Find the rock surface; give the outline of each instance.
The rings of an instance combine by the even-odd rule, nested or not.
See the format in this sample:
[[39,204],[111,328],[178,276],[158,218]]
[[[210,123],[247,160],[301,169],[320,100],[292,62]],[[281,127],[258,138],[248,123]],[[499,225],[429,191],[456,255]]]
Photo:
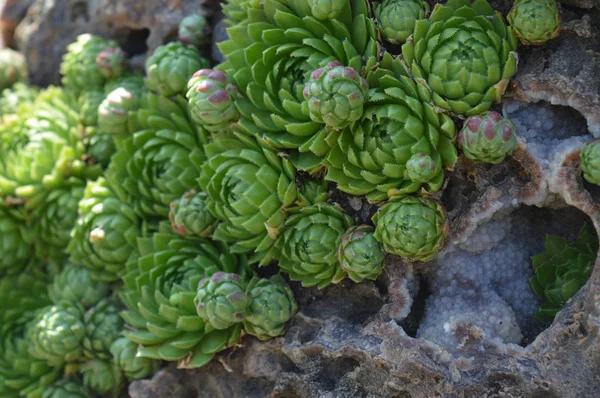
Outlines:
[[[322,291],[294,286],[300,310],[283,337],[261,343],[247,336],[239,347],[220,353],[215,361],[200,369],[190,370],[168,366],[151,379],[132,383],[129,389],[131,398],[192,397],[393,397],[540,397],[595,398],[600,390],[600,263],[587,283],[545,331],[531,318],[531,307],[521,303],[534,298],[526,293],[530,256],[541,251],[545,232],[572,238],[585,220],[591,221],[600,233],[600,188],[587,185],[578,174],[578,155],[584,142],[600,133],[600,70],[599,2],[595,0],[565,0],[564,29],[559,38],[541,47],[519,49],[519,70],[503,104],[503,113],[515,121],[520,144],[510,160],[496,166],[475,164],[461,157],[440,197],[448,211],[452,228],[447,246],[433,264],[408,264],[390,255],[383,275],[378,281],[355,284],[348,281]],[[16,25],[16,43],[27,56],[32,80],[39,84],[59,83],[58,68],[63,50],[79,33],[90,32],[116,39],[130,55],[136,56],[141,66],[145,55],[174,36],[179,19],[196,10],[215,15],[217,2],[182,0],[34,0],[22,22],[24,2],[7,0],[2,14],[7,40]],[[363,222],[376,210],[371,205],[346,199],[340,204]],[[511,1],[492,2],[499,11],[508,12]],[[224,28],[222,21],[215,30],[215,38],[223,38]],[[457,319],[456,314],[466,314],[469,308],[473,315]],[[213,60],[220,54],[213,44]]]

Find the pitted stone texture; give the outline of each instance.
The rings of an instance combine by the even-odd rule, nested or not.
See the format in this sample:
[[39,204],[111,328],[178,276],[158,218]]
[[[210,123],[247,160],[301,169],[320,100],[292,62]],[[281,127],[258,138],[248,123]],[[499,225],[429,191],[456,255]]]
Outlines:
[[571,107],[580,112],[587,120],[587,127],[594,136],[600,137],[600,72],[600,54],[598,50],[600,42],[600,35],[597,34],[598,28],[592,26],[589,15],[582,19],[566,23],[569,28],[565,28],[556,39],[550,41],[542,46],[520,47],[518,71],[513,80],[513,94],[515,98],[532,102],[545,101],[555,105],[562,105]]
[[60,83],[59,66],[67,45],[75,40],[78,34],[91,33],[117,40],[129,55],[135,58],[133,64],[143,68],[143,55],[150,55],[157,46],[176,38],[178,24],[184,16],[194,13],[210,14],[217,5],[210,1],[180,0],[48,0],[35,0],[27,12],[25,19],[18,25],[15,34],[18,47],[27,57],[31,83],[43,85]]

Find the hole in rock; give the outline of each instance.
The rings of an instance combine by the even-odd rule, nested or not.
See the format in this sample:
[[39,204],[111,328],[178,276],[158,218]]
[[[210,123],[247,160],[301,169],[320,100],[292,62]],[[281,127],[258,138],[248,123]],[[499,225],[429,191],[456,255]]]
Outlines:
[[128,57],[132,57],[136,55],[140,55],[146,53],[148,49],[147,40],[150,34],[150,30],[146,28],[141,29],[135,29],[127,30],[118,35],[122,38],[119,41],[121,48],[124,50]]
[[[350,281],[344,281],[339,284],[334,286],[330,286],[322,291],[318,292],[306,289],[301,289],[307,292],[301,292],[297,300],[299,304],[299,310],[309,317],[327,320],[333,317],[342,319],[354,325],[363,325],[369,321],[372,317],[378,313],[383,305],[383,300],[374,284],[370,283],[364,283],[356,284]],[[313,297],[307,297],[310,293]]]
[[504,108],[507,117],[511,119],[515,125],[518,136],[527,141],[528,147],[534,146],[533,150],[540,145],[550,148],[556,146],[556,141],[568,139],[572,137],[583,136],[588,134],[587,122],[583,115],[573,108],[567,106],[555,105],[542,101],[535,103],[529,103],[518,101],[506,101]]
[[447,253],[432,263],[430,274],[426,275],[430,294],[426,301],[423,317],[419,323],[416,337],[430,340],[453,352],[480,350],[484,342],[494,339],[507,343],[527,345],[547,326],[534,317],[540,301],[531,288],[529,279],[534,275],[531,257],[545,251],[546,235],[556,235],[573,242],[583,225],[591,222],[585,214],[574,207],[544,208],[522,206],[511,212],[500,212],[490,220],[478,226],[464,242],[457,245],[454,251]]
[[315,382],[322,386],[324,390],[332,391],[340,381],[346,374],[351,372],[361,364],[356,359],[345,357],[347,358],[339,358],[331,360],[324,360],[321,362],[319,371],[316,376]]
[[412,304],[410,312],[406,318],[400,323],[400,325],[408,336],[415,338],[420,323],[424,315],[426,302],[428,298],[431,294],[428,282],[424,277],[419,280],[419,291]]
[[88,10],[87,5],[87,1],[78,1],[71,5],[70,22],[84,22],[89,20]]

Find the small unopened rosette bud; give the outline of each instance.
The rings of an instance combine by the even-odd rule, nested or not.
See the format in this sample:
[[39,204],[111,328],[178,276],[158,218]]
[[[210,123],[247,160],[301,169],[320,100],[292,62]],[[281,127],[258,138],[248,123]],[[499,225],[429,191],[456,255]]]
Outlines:
[[481,115],[473,116],[467,119],[462,129],[458,135],[458,143],[464,154],[470,159],[474,161],[480,161],[493,164],[497,164],[503,161],[507,155],[513,151],[516,146],[515,127],[513,123],[498,113],[492,111]]
[[424,196],[396,196],[384,204],[373,217],[373,221],[376,226],[374,235],[377,240],[382,243],[387,252],[398,255],[408,260],[428,261],[432,259],[443,245],[449,229],[447,218],[444,208],[436,201]]
[[121,76],[125,70],[126,64],[126,55],[122,49],[118,47],[111,47],[99,53],[96,58],[96,64],[101,74],[108,80]]
[[283,334],[285,329],[285,324],[294,316],[297,311],[297,305],[292,291],[287,285],[281,275],[276,275],[268,279],[255,279],[250,282],[248,289],[252,298],[249,310],[249,314],[244,321],[244,326],[247,333],[256,337],[263,341]]
[[349,3],[347,0],[308,0],[308,5],[310,6],[312,15],[316,18],[320,20],[335,19],[341,14],[345,7],[347,7]]
[[325,124],[334,129],[342,129],[360,118],[363,113],[363,108],[368,92],[368,85],[365,79],[360,76],[357,71],[350,67],[343,66],[340,62],[334,61],[329,63],[324,68],[319,68],[312,72],[303,92],[311,119],[316,122]]
[[209,131],[214,132],[227,130],[229,125],[237,121],[239,117],[239,113],[235,105],[235,99],[238,95],[238,90],[230,81],[228,77],[224,72],[217,70],[205,69],[201,69],[194,74],[188,83],[187,99],[188,99],[192,118],[196,123],[200,124]]
[[206,322],[216,329],[222,330],[228,328],[236,323],[242,322],[247,316],[250,303],[250,295],[246,293],[246,285],[242,280],[239,275],[230,273],[218,272],[211,277],[203,279],[199,283],[198,291],[194,302],[196,306],[198,315]]
[[417,153],[408,160],[406,164],[406,171],[408,179],[417,183],[426,183],[436,176],[441,170],[442,166],[439,162],[435,162],[430,156],[422,153]]
[[207,194],[192,190],[185,193],[181,199],[172,202],[170,206],[169,217],[171,224],[172,230],[182,236],[194,235],[204,237],[209,236],[218,222],[217,220],[209,211],[205,199]]
[[509,22],[512,27],[515,34],[524,45],[540,45],[558,36],[560,32],[560,26],[562,17],[556,0],[516,0],[507,17]]
[[178,40],[189,45],[199,46],[204,44],[208,41],[208,37],[210,32],[210,25],[203,15],[193,14],[184,18],[180,23],[178,31]]
[[403,44],[414,31],[417,20],[425,19],[426,15],[430,8],[428,3],[422,0],[383,0],[380,4],[376,4],[374,12],[376,18],[383,37],[389,42],[393,44]]
[[375,280],[383,270],[384,265],[385,255],[381,244],[375,239],[372,227],[364,225],[349,228],[342,238],[342,240],[337,252],[339,261],[342,268],[354,282],[360,282],[366,279]]
[[580,166],[584,177],[587,181],[591,183],[600,185],[600,140],[594,140],[594,141],[587,143],[582,151],[580,156],[581,160]]

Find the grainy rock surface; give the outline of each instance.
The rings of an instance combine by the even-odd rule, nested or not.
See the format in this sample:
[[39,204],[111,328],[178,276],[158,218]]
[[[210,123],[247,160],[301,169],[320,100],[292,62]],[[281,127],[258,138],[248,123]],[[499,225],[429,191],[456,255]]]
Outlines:
[[[578,156],[583,144],[593,136],[600,136],[600,5],[599,0],[569,0],[564,2],[564,32],[545,46],[519,49],[519,71],[500,109],[515,122],[520,145],[509,160],[499,165],[480,165],[461,158],[440,197],[447,209],[452,227],[448,243],[438,258],[430,264],[409,264],[389,255],[385,272],[378,281],[359,284],[345,282],[322,291],[294,287],[301,311],[289,324],[286,336],[262,343],[247,336],[239,346],[219,354],[216,360],[201,369],[189,370],[168,366],[151,379],[132,383],[128,391],[133,398],[190,397],[371,397],[539,397],[596,398],[600,390],[600,264],[584,287],[559,314],[553,324],[545,330],[531,317],[537,300],[528,289],[527,279],[531,272],[529,257],[542,251],[546,232],[573,238],[586,219],[600,231],[600,188],[584,183],[578,173]],[[42,84],[57,83],[60,58],[66,45],[80,33],[90,32],[116,39],[142,66],[145,55],[173,37],[180,18],[194,11],[216,14],[216,3],[185,0],[33,0],[23,21],[23,2],[7,0],[2,19],[16,26],[16,42],[28,58],[32,81]],[[361,222],[367,221],[376,209],[362,201],[333,196]],[[512,1],[492,1],[494,7],[506,14]],[[215,42],[225,37],[223,22],[215,27]],[[214,42],[210,52],[216,61],[220,56]]]

